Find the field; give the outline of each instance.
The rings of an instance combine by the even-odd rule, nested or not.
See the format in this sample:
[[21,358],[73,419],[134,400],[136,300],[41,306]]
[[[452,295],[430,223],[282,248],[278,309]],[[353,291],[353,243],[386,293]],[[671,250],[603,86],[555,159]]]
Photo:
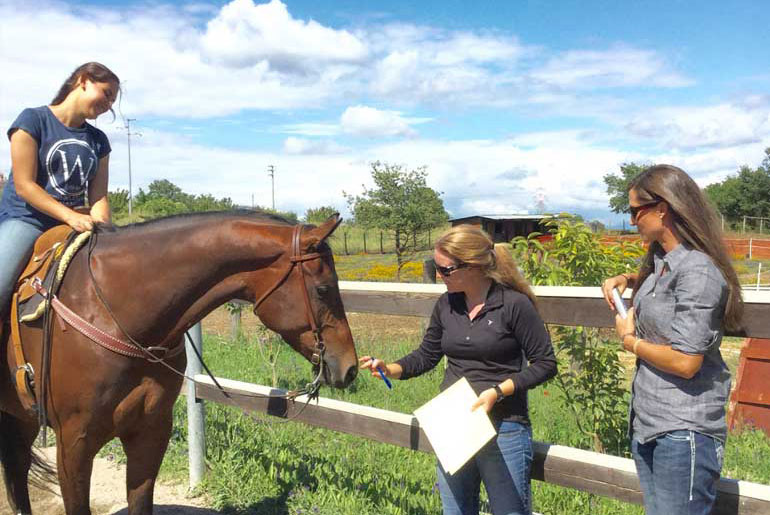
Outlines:
[[[432,456],[271,417],[249,415],[230,408],[207,403],[207,462],[210,469],[201,490],[215,509],[234,514],[350,514],[369,513],[440,514],[440,502],[435,485],[435,462]],[[271,385],[272,370],[257,348],[258,323],[251,313],[243,317],[243,337],[231,342],[228,315],[221,307],[204,321],[204,351],[208,364],[218,376]],[[378,380],[363,374],[346,392],[323,388],[322,396],[408,413],[436,394],[443,370],[438,369],[407,382],[396,382],[391,392]],[[418,345],[424,322],[420,318],[351,314],[350,321],[359,354],[373,354],[392,361]],[[534,507],[538,512],[552,514],[642,514],[642,508],[534,481],[533,485]],[[548,384],[529,393],[535,439],[573,446],[586,446],[569,414],[561,407],[559,392]],[[770,484],[770,444],[762,433],[748,432],[731,436],[726,453],[724,475]],[[175,407],[175,430],[162,470],[162,478],[184,481],[187,476],[186,417],[184,398]],[[278,387],[290,388],[309,380],[309,365],[284,344],[278,356]],[[737,364],[737,352],[725,352],[731,368]],[[737,339],[725,342],[726,351],[740,346]],[[105,452],[120,454],[113,443]]]

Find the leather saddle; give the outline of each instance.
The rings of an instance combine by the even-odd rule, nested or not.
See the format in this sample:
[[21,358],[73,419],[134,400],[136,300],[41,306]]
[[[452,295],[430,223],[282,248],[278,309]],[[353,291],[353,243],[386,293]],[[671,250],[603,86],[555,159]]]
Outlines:
[[35,384],[35,373],[31,364],[26,361],[20,335],[20,324],[22,320],[31,321],[40,317],[46,307],[46,299],[41,296],[36,285],[43,285],[50,292],[58,287],[56,276],[59,261],[72,238],[76,233],[68,225],[61,225],[46,231],[36,240],[30,260],[18,280],[12,301],[10,321],[11,337],[16,364],[15,382],[18,393],[23,406],[30,412],[38,411],[34,390]]

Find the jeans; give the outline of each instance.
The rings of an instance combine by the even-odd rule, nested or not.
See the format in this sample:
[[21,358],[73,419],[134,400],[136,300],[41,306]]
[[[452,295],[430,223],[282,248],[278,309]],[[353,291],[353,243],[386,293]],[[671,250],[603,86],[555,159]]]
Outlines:
[[479,515],[480,482],[483,481],[487,491],[493,515],[531,514],[531,500],[530,477],[533,454],[531,428],[520,423],[504,421],[500,426],[497,437],[489,442],[467,463],[452,475],[448,474],[438,465],[438,486],[442,502],[444,515]]
[[10,303],[16,281],[24,269],[32,252],[35,241],[43,231],[32,225],[23,221],[15,219],[5,219],[0,224],[0,320],[4,319],[10,312]]
[[722,441],[690,430],[676,430],[664,434],[647,443],[643,444],[632,439],[631,446],[642,490],[646,515],[706,515],[711,513],[716,499],[716,482],[720,476],[724,447]]

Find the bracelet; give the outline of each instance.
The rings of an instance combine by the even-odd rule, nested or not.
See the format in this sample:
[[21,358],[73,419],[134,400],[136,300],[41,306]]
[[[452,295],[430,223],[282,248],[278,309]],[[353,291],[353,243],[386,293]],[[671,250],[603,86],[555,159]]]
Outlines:
[[632,347],[632,353],[635,355],[637,355],[637,346],[642,339],[643,338],[636,338],[636,339]]
[[630,283],[630,277],[629,275],[625,273],[621,273],[620,276],[624,277],[626,279],[627,285]]
[[496,399],[495,403],[499,403],[500,402],[505,398],[505,396],[499,384],[497,384],[493,386],[493,388],[497,395],[497,399]]

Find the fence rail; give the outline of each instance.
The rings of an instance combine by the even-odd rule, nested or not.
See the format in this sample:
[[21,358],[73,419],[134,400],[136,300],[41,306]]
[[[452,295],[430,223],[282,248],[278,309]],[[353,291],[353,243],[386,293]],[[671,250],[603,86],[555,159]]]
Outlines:
[[[301,397],[294,403],[268,395],[284,394],[283,390],[226,379],[218,379],[231,398],[218,391],[207,376],[195,375],[196,384],[194,390],[188,390],[188,410],[203,410],[203,400],[234,406],[250,412],[259,412],[359,436],[423,452],[432,452],[430,445],[414,416],[325,398],[306,404]],[[536,441],[532,475],[534,479],[640,505],[642,498],[633,460]],[[436,299],[445,289],[444,285],[387,283],[359,283],[342,281],[340,288],[347,311],[398,315],[429,316]],[[614,327],[613,318],[606,306],[598,288],[570,287],[535,287],[541,314],[546,323],[603,327]],[[715,514],[757,515],[770,513],[770,486],[724,478],[717,485],[718,494]],[[735,335],[770,338],[770,292],[746,291],[744,297],[746,304],[745,329]],[[202,468],[203,439],[196,450],[190,441],[191,468],[190,477],[201,477],[203,470],[192,472],[193,463]],[[202,427],[190,428],[190,433],[202,433]]]

